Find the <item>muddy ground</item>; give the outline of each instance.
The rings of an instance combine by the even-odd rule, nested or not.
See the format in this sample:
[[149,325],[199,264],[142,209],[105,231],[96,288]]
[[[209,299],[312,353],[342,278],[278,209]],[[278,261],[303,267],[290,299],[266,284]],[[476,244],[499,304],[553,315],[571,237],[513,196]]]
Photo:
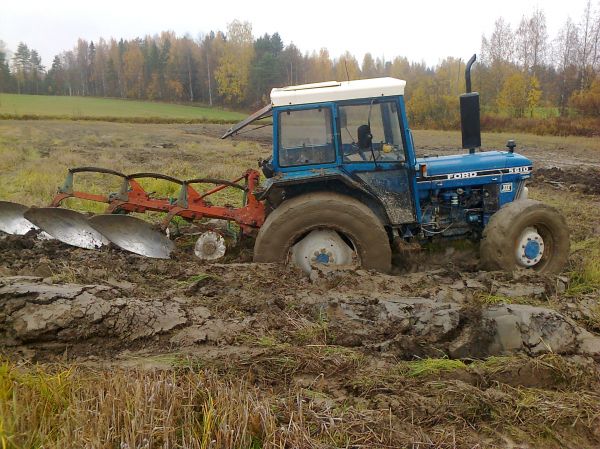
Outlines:
[[[597,242],[600,237],[600,153],[597,142],[580,141],[571,150],[567,142],[545,148],[528,146],[522,152],[539,163],[530,195],[552,203],[567,215],[575,243],[569,266],[561,276],[479,271],[476,245],[462,244],[397,255],[392,276],[360,270],[316,271],[310,277],[291,267],[251,264],[251,242],[245,242],[219,263],[200,262],[193,257],[189,240],[182,238],[172,260],[150,260],[112,248],[89,252],[32,236],[0,236],[0,346],[6,358],[43,363],[71,363],[106,369],[137,367],[167,370],[186,362],[230,376],[245,377],[271,395],[299,394],[311,407],[327,407],[332,416],[342,416],[346,410],[371,416],[383,412],[385,419],[374,422],[371,433],[376,436],[363,444],[350,432],[346,447],[600,447],[600,295],[597,289],[574,289],[573,273],[580,268],[579,242]],[[170,143],[179,135],[199,135],[210,144],[225,128],[213,125],[183,126],[164,126]],[[452,151],[441,140],[453,137],[416,132],[421,154]],[[318,432],[306,447],[336,447],[320,440]],[[266,149],[265,133],[248,140]],[[119,124],[110,124],[110,132],[120,133]],[[154,139],[163,141],[159,124]]]

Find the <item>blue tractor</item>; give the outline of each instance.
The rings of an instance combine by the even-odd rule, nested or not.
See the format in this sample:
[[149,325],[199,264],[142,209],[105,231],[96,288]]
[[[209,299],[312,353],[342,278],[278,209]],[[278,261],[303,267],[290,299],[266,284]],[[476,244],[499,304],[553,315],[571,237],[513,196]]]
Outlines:
[[461,123],[464,154],[417,158],[413,138],[407,119],[404,97],[405,81],[389,78],[311,84],[272,89],[270,104],[229,130],[222,138],[236,134],[240,129],[256,120],[272,115],[273,135],[273,155],[260,163],[266,180],[255,194],[265,204],[266,218],[257,235],[253,259],[258,262],[290,262],[309,271],[314,264],[356,265],[385,272],[391,271],[392,250],[399,245],[462,238],[480,241],[481,264],[484,269],[501,270],[529,269],[549,273],[559,272],[565,265],[569,252],[569,234],[565,219],[556,209],[527,197],[526,181],[532,177],[532,161],[514,152],[515,143],[509,140],[506,151],[477,151],[481,145],[479,113],[479,94],[471,92],[470,69],[475,59],[475,54],[466,67],[467,92],[460,97]]

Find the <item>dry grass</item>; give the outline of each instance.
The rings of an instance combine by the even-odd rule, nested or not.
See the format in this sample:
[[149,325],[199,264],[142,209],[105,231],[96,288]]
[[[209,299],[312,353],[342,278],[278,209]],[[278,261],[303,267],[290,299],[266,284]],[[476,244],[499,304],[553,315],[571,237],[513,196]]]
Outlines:
[[[69,447],[110,448],[179,448],[388,447],[468,447],[487,441],[483,447],[502,447],[503,435],[520,441],[537,442],[538,447],[560,447],[563,441],[587,445],[596,438],[600,415],[600,396],[589,389],[555,390],[498,384],[492,388],[482,388],[464,381],[437,379],[438,369],[418,376],[400,374],[403,368],[383,373],[365,366],[353,365],[344,369],[360,369],[371,385],[356,383],[352,386],[357,398],[332,396],[332,378],[327,368],[333,357],[321,351],[323,374],[312,374],[304,385],[273,389],[249,376],[232,375],[183,367],[166,370],[114,369],[109,370],[57,365],[43,367],[4,361],[0,366],[0,447],[13,449],[29,447],[60,448]],[[495,360],[474,365],[485,376],[496,375],[508,366],[526,363],[523,359],[505,359],[501,369]],[[548,357],[537,362],[564,375],[577,373],[573,365]],[[304,372],[318,373],[305,361]],[[301,353],[287,354],[292,359],[303,358]],[[454,367],[464,371],[472,368]]]
[[242,382],[229,382],[208,373],[195,373],[189,370],[155,371],[98,371],[74,367],[51,367],[17,366],[4,362],[0,371],[0,445],[9,448],[34,447],[54,448],[83,447],[152,448],[156,447],[217,448],[251,447],[254,441],[260,446],[279,447],[285,436],[277,427],[269,402],[260,398],[258,390]]
[[[190,125],[147,125],[63,122],[0,122],[0,169],[2,176],[0,187],[0,199],[38,206],[48,204],[59,186],[63,184],[68,168],[80,166],[96,166],[109,168],[126,173],[147,171],[163,173],[182,179],[190,179],[196,177],[212,177],[230,180],[239,177],[248,167],[256,167],[256,160],[269,154],[260,145],[251,142],[243,143],[195,134],[200,132],[197,127]],[[75,176],[75,187],[80,190],[106,194],[119,191],[121,179],[105,175],[81,174]],[[143,187],[159,196],[177,197],[179,186],[165,181],[148,179],[140,181]],[[217,203],[239,205],[241,201],[241,193],[234,189],[227,189],[213,198]],[[99,213],[104,210],[104,205],[74,200],[69,200],[68,207]]]

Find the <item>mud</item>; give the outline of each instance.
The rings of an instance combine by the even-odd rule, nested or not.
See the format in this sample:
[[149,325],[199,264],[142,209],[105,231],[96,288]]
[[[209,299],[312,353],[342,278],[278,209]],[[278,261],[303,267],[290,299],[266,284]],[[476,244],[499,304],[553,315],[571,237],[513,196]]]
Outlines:
[[538,185],[546,183],[557,189],[575,191],[592,195],[600,195],[600,169],[591,167],[582,167],[567,169],[556,167],[549,168],[540,168],[535,171],[532,185]]
[[[177,247],[170,260],[147,259],[110,246],[94,251],[73,248],[56,241],[40,240],[34,231],[23,237],[0,234],[0,344],[34,356],[38,360],[52,359],[68,350],[69,357],[119,355],[123,350],[161,353],[184,348],[202,353],[218,348],[244,352],[266,335],[293,345],[309,342],[351,348],[379,357],[408,360],[421,357],[478,358],[508,354],[538,355],[543,353],[574,354],[598,357],[598,343],[594,333],[600,332],[599,297],[592,291],[578,295],[565,295],[570,283],[569,276],[545,276],[523,272],[512,274],[479,272],[476,244],[465,244],[421,249],[401,248],[395,253],[393,276],[358,270],[316,271],[309,277],[291,267],[250,264],[252,241],[248,239],[218,263],[202,262],[193,256],[193,229],[183,229],[176,241]],[[598,187],[593,169],[539,169],[531,188],[553,193],[557,188],[565,195],[584,193],[593,199]],[[580,231],[585,239],[595,232],[594,221]],[[579,261],[575,253],[572,263]]]
[[0,242],[4,257],[0,270],[4,276],[0,278],[0,345],[36,354],[37,360],[47,360],[68,350],[70,357],[115,355],[125,350],[150,350],[158,353],[191,348],[196,352],[210,351],[215,347],[247,348],[247,340],[256,341],[268,334],[278,341],[298,344],[309,342],[353,348],[378,357],[410,360],[419,357],[477,358],[518,353],[532,355],[548,353],[600,356],[600,339],[584,328],[595,310],[596,300],[563,303],[556,301],[565,288],[566,278],[455,270],[451,267],[392,276],[361,270],[320,270],[309,278],[297,269],[277,265],[242,263],[200,263],[195,260],[150,260],[112,248],[93,252],[69,247],[58,242],[38,240],[32,234],[26,238],[4,237]]

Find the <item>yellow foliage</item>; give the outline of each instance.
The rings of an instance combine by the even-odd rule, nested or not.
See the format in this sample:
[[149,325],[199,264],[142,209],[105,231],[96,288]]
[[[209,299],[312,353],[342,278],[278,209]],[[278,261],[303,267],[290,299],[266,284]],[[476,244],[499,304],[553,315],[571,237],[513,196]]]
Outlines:
[[591,116],[600,117],[600,77],[594,81],[589,89],[577,92],[573,94],[570,100],[572,106],[584,115]]
[[174,80],[169,80],[167,83],[167,88],[170,94],[170,97],[175,99],[177,100],[181,100],[183,96],[184,92],[184,90],[183,86],[180,81]]
[[510,111],[511,115],[515,117],[523,117],[525,110],[528,105],[528,95],[529,87],[526,76],[519,72],[511,75],[505,80],[497,101],[499,108]]
[[215,75],[218,85],[218,90],[228,104],[238,103],[242,103],[246,96],[249,79],[250,69],[254,54],[252,31],[250,23],[235,21],[228,25],[228,40],[225,42],[222,55],[217,69]]
[[533,117],[534,110],[536,106],[538,106],[539,102],[541,98],[542,94],[539,81],[536,76],[531,76],[529,84],[529,91],[527,97],[527,102],[528,108],[530,112],[530,117]]
[[144,57],[139,46],[136,44],[131,44],[124,53],[123,58],[123,65],[127,96],[131,98],[143,98],[144,78]]

